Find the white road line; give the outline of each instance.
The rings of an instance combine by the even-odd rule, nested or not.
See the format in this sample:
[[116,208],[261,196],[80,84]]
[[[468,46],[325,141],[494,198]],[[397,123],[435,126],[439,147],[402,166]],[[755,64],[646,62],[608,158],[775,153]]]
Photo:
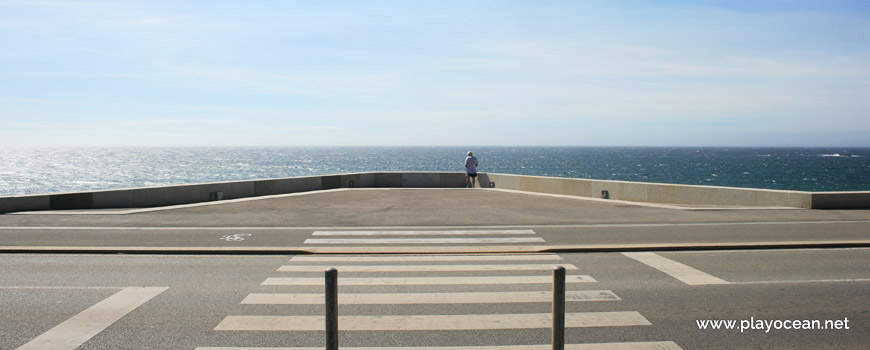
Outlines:
[[661,271],[689,285],[702,285],[725,284],[729,284],[729,282],[686,265],[650,252],[640,252],[638,253],[621,253],[624,255]]
[[[569,344],[565,344],[565,350],[683,350],[676,343],[669,341],[661,342],[641,342],[607,343]],[[414,347],[343,347],[340,349],[353,350],[395,350],[399,349],[416,350],[548,350],[552,349],[552,345],[516,345],[512,346],[458,346]],[[216,347],[198,347],[194,350],[323,350],[323,347]]]
[[545,242],[543,238],[537,237],[499,237],[497,238],[398,238],[355,239],[346,238],[338,239],[306,239],[303,244],[484,244],[507,243],[538,243]]
[[216,230],[224,231],[241,230],[247,231],[266,230],[360,230],[368,229],[375,230],[402,230],[425,229],[429,230],[440,229],[515,229],[519,227],[538,228],[597,228],[654,227],[736,226],[757,225],[794,225],[817,224],[821,225],[834,224],[859,224],[870,223],[870,220],[833,220],[831,221],[809,221],[735,222],[685,223],[669,223],[581,224],[521,225],[492,225],[470,226],[466,225],[448,226],[297,226],[272,226],[218,227],[208,226],[160,227],[131,227],[127,226],[107,227],[61,226],[47,226],[43,227],[31,226],[0,226],[0,230],[137,230],[162,231],[193,230],[197,231]]
[[822,279],[820,280],[792,280],[770,281],[757,281],[735,282],[731,282],[731,284],[788,284],[811,283],[834,283],[857,282],[870,282],[870,279]]
[[817,251],[832,252],[851,251],[870,250],[870,248],[864,247],[849,247],[847,248],[800,248],[784,250],[780,249],[745,249],[723,250],[713,251],[709,250],[695,251],[669,251],[668,254],[719,254],[752,253],[786,253],[786,254]]
[[[339,316],[339,331],[388,331],[471,330],[531,329],[552,327],[551,313],[541,314],[503,314],[481,315],[390,315],[368,316]],[[228,316],[214,330],[219,331],[324,331],[324,316]],[[565,315],[565,325],[570,328],[591,327],[647,326],[652,324],[637,311],[616,312],[569,313]]]
[[[277,272],[323,272],[330,268],[335,268],[340,272],[437,272],[460,271],[529,271],[531,270],[552,271],[556,265],[554,264],[512,264],[498,265],[476,264],[474,265],[373,265],[321,266],[287,265],[279,267]],[[572,264],[559,264],[567,270],[577,270],[578,268]]]
[[126,288],[124,287],[112,287],[90,286],[0,286],[0,289],[13,290],[118,290]]
[[[371,305],[394,304],[475,304],[498,303],[531,303],[552,302],[552,292],[546,291],[536,292],[481,292],[459,293],[355,293],[339,294],[338,298],[340,305],[362,304]],[[278,293],[251,293],[240,304],[301,305],[324,305],[324,293],[308,294]],[[593,301],[613,301],[621,299],[608,289],[589,291],[566,291],[566,301],[570,302]]]
[[370,230],[362,231],[316,231],[311,234],[314,236],[376,236],[380,235],[391,236],[404,236],[427,235],[534,235],[536,231],[525,229],[527,230],[402,230],[386,230],[374,231]]
[[449,255],[439,256],[425,255],[379,256],[319,256],[315,255],[305,256],[295,256],[289,260],[293,262],[439,262],[462,261],[543,261],[554,260],[552,261],[564,260],[560,256],[553,254],[524,254],[522,255]]
[[[338,279],[338,285],[343,286],[395,286],[418,285],[485,285],[508,284],[553,284],[553,276],[464,276],[462,277],[406,277],[384,278],[365,278],[343,277]],[[279,286],[324,286],[324,281],[323,277],[314,278],[281,277],[277,278],[268,278],[260,285]],[[567,275],[565,283],[596,283],[595,279],[587,275]]]
[[96,231],[114,230],[123,231],[221,231],[244,230],[248,231],[257,230],[275,230],[302,229],[293,227],[195,227],[191,226],[179,227],[99,227],[73,226],[53,226],[39,227],[41,226],[17,227],[0,227],[0,230],[56,230],[73,231],[77,230]]
[[19,350],[56,349],[75,349],[106,328],[146,302],[169,288],[166,287],[130,287],[122,290],[74,316],[17,349]]

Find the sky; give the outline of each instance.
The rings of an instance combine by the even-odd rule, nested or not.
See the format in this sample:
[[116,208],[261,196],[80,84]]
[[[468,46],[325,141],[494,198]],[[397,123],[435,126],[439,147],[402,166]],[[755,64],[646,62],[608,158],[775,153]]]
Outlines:
[[599,146],[870,146],[870,2],[861,0],[781,1],[508,1],[105,1],[0,0],[0,147],[85,146],[417,146],[422,145]]

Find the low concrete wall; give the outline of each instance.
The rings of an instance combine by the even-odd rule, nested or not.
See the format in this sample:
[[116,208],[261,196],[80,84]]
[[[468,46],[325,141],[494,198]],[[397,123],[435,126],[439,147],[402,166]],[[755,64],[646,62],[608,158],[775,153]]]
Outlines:
[[50,195],[32,195],[29,196],[0,197],[0,214],[10,212],[46,210],[50,208]]
[[870,192],[816,192],[812,194],[812,208],[817,209],[866,209],[870,208]]
[[0,213],[27,211],[81,209],[130,208],[154,207],[205,202],[210,201],[212,195],[221,192],[223,200],[341,188],[406,187],[435,188],[464,186],[464,175],[460,173],[407,172],[403,173],[373,172],[300,177],[194,184],[110,190],[87,192],[61,193],[24,196],[0,197]]
[[0,213],[23,211],[81,209],[130,208],[142,208],[194,203],[210,201],[213,194],[221,193],[223,199],[234,199],[266,195],[310,191],[324,189],[322,176],[289,178],[195,184],[109,190],[89,192],[62,193],[28,196],[0,197]]
[[821,193],[743,188],[667,184],[564,178],[488,173],[479,175],[481,186],[488,187],[492,184],[496,188],[597,198],[602,198],[602,192],[607,191],[609,199],[642,202],[672,204],[724,206],[794,207],[798,208],[839,209],[870,208],[870,192],[829,192]]
[[[210,201],[213,194],[220,192],[224,199],[232,199],[340,188],[461,188],[465,186],[465,177],[462,173],[410,172],[371,172],[301,177],[180,185],[142,188],[5,197],[0,197],[0,213],[24,211],[76,209],[127,208],[153,207],[204,202]],[[870,192],[809,192],[648,183],[515,175],[491,173],[480,173],[478,179],[480,186],[534,192],[600,198],[603,191],[608,191],[609,199],[642,202],[696,205],[733,206],[788,207],[820,209],[870,209]]]

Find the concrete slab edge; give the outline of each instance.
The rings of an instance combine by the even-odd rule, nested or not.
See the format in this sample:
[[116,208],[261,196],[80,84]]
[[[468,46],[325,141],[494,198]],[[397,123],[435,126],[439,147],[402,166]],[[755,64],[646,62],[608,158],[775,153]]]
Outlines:
[[334,255],[403,254],[494,254],[539,253],[587,253],[645,251],[693,251],[793,249],[844,248],[870,248],[870,240],[841,240],[839,241],[793,241],[771,242],[718,242],[662,244],[582,245],[500,246],[461,247],[443,246],[354,247],[136,247],[62,246],[0,246],[0,254],[130,254],[215,255],[298,255],[311,254]]
[[790,207],[773,207],[751,206],[690,206],[674,204],[669,204],[608,199],[601,199],[599,198],[557,194],[516,190],[492,188],[487,190],[541,196],[588,201],[603,203],[607,203],[630,206],[647,207],[665,209],[689,211],[713,211],[736,210],[808,210],[804,208]]

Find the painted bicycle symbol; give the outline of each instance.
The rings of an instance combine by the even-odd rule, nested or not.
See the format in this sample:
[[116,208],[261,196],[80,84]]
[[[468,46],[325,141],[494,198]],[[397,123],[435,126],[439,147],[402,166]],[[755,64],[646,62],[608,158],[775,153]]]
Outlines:
[[231,241],[243,241],[246,237],[250,237],[252,235],[248,233],[238,233],[240,234],[226,235],[221,237],[222,240]]

